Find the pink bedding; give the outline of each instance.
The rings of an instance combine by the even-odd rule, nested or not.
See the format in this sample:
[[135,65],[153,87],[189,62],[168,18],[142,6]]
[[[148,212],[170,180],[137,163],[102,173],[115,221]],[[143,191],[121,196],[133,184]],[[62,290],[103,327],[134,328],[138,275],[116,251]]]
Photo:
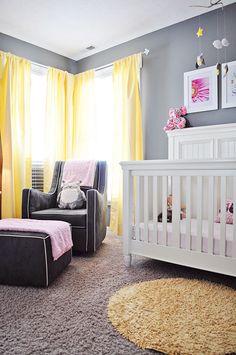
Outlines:
[[[226,256],[232,257],[233,243],[233,225],[227,224],[226,227]],[[164,238],[162,232],[162,223],[158,223],[158,235],[156,236],[153,235],[153,222],[148,222],[149,237],[149,241],[158,240],[158,244],[164,245]],[[214,232],[213,247],[215,256],[220,254],[220,224],[214,222]],[[203,219],[202,224],[202,252],[208,253],[208,221]],[[197,242],[197,220],[192,218],[191,223],[191,250],[196,250]],[[180,242],[181,248],[186,249],[186,220],[184,219],[180,221],[180,231],[181,235]],[[167,223],[167,246],[173,246],[172,223]],[[144,223],[140,223],[141,235],[141,240],[144,240]]]
[[27,219],[4,219],[0,221],[0,230],[3,231],[26,232],[36,232],[45,233],[50,236],[51,242],[53,259],[56,260],[66,252],[70,250],[73,246],[70,227],[69,223],[61,221],[55,221]]

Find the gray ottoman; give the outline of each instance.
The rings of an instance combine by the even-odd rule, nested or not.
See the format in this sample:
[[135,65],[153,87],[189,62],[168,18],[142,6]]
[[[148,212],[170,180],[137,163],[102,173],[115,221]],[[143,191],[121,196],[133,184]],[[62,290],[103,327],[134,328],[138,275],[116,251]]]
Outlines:
[[47,287],[64,269],[71,261],[72,254],[71,250],[68,251],[55,261],[53,261],[50,237],[48,235],[41,233],[0,231],[0,284],[23,286],[30,286]]

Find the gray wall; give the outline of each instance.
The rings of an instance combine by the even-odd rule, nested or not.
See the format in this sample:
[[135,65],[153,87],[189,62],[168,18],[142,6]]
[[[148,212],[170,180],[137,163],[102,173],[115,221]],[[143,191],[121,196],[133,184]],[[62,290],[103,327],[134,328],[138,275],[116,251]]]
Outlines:
[[77,67],[76,62],[68,58],[34,45],[28,43],[17,39],[7,35],[0,33],[0,50],[7,52],[26,58],[30,60],[44,65],[53,67],[73,73],[77,72]]
[[[168,117],[168,109],[171,107],[178,107],[183,104],[183,73],[195,69],[195,65],[196,57],[199,53],[198,44],[198,40],[195,34],[199,24],[197,17],[155,32],[149,34],[78,61],[77,71],[81,72],[89,69],[98,67],[123,57],[143,50],[146,48],[150,49],[150,54],[143,58],[142,83],[142,102],[144,126],[144,135],[145,159],[167,158],[167,137],[163,130],[163,127]],[[217,39],[216,28],[216,11],[211,12],[201,16],[200,21],[204,31],[204,36],[202,39],[202,48],[206,62],[206,66],[216,65],[217,59],[216,49],[212,46],[212,42]],[[236,108],[190,114],[188,116],[190,122],[192,126],[198,126],[236,122]],[[231,44],[227,50],[227,61],[231,61],[236,60],[236,4],[228,6],[224,8],[227,25],[227,37]],[[220,51],[219,62],[225,62],[223,50]],[[219,15],[219,23],[222,24],[222,16],[220,10]],[[220,26],[220,40],[223,36],[221,27]]]

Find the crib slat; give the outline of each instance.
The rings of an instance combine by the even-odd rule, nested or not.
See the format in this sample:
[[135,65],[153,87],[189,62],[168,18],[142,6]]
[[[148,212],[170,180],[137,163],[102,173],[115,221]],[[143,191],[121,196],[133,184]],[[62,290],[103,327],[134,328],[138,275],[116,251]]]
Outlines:
[[157,243],[158,243],[157,225],[158,211],[158,180],[157,176],[153,176],[153,238],[152,242]]
[[140,177],[138,176],[136,176],[136,193],[135,195],[136,199],[135,208],[135,236],[136,240],[140,240],[141,239],[140,236]]
[[219,194],[219,178],[220,177],[216,176],[214,178],[214,202],[213,215],[216,216],[217,216],[219,208],[219,204],[218,200]]
[[149,193],[148,180],[148,176],[144,176],[144,241],[147,242],[148,242],[148,226],[149,212]]
[[162,229],[163,237],[163,244],[166,245],[167,245],[167,176],[163,176],[162,179],[162,225],[163,231]]
[[225,176],[221,176],[221,209],[220,228],[220,255],[225,256],[225,250],[226,232],[226,178]]
[[233,217],[233,242],[232,255],[235,259],[236,257],[236,176],[234,176],[233,179],[233,212],[234,210]]
[[178,248],[180,248],[180,176],[174,176],[173,179],[173,197],[172,216],[172,231],[173,245]]
[[187,176],[186,179],[186,218],[186,248],[187,250],[191,250],[191,176]]
[[214,212],[214,177],[212,176],[210,176],[208,180],[208,252],[209,254],[213,254],[213,238],[214,226],[213,222]]
[[202,176],[198,176],[197,179],[197,241],[196,250],[200,252],[201,252],[202,248]]

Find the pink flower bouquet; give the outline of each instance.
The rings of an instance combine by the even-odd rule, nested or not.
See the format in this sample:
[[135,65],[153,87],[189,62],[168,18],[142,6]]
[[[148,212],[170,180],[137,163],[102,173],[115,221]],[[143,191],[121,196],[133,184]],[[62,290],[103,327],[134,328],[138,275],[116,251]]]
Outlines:
[[166,124],[163,129],[165,130],[163,131],[168,131],[176,129],[181,129],[185,128],[188,122],[184,116],[187,114],[187,111],[185,106],[181,106],[180,108],[170,108],[169,111],[169,118]]
[[184,116],[187,114],[187,110],[185,106],[181,106],[180,109],[181,115]]

